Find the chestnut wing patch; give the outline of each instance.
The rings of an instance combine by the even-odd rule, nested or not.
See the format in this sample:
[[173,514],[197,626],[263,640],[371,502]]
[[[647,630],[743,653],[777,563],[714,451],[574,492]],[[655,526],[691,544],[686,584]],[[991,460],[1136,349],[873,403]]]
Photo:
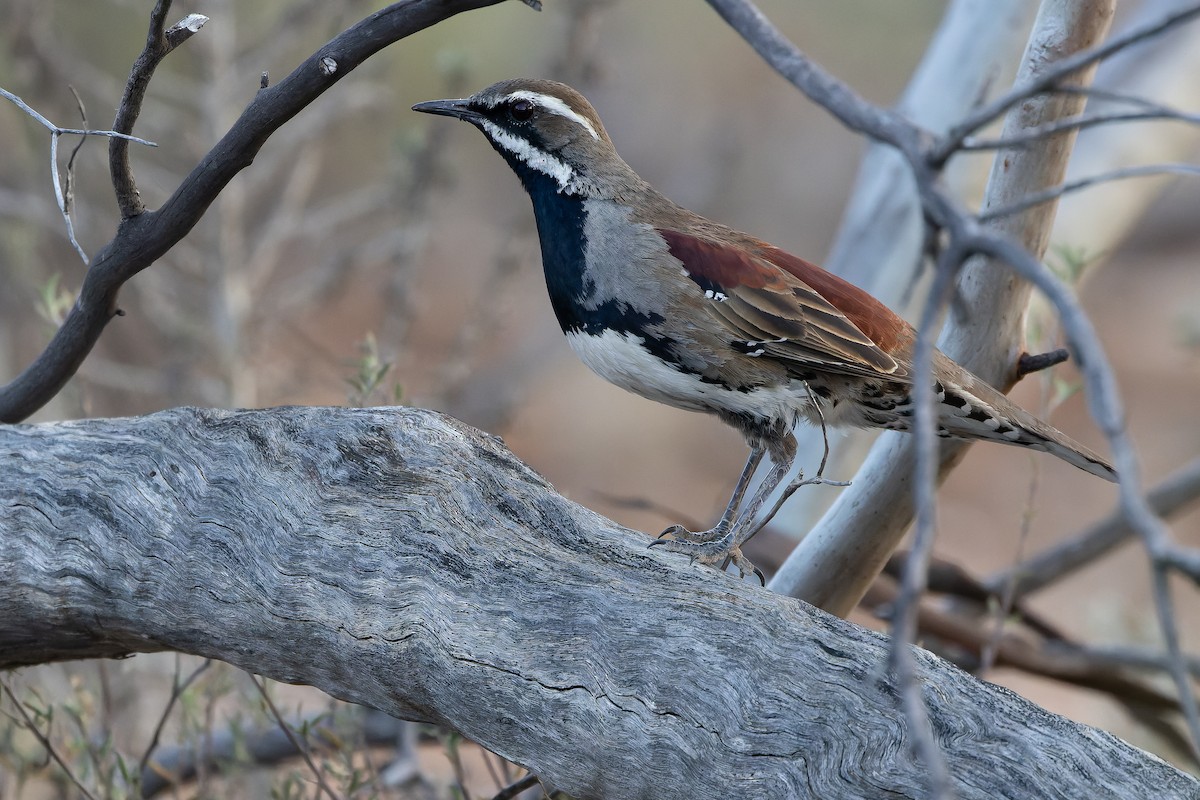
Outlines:
[[748,355],[792,363],[804,369],[815,367],[851,374],[870,376],[887,375],[895,380],[906,380],[905,370],[887,351],[906,343],[907,324],[866,292],[803,260],[765,244],[753,251],[675,231],[661,230],[672,255],[681,261],[687,274],[713,302],[709,311],[729,329],[733,346]]

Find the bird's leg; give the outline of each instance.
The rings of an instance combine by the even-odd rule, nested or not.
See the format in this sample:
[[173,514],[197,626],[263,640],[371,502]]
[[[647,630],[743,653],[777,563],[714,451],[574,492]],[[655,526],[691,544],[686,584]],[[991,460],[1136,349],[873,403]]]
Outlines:
[[673,525],[665,529],[657,538],[661,539],[668,535],[682,539],[694,541],[708,541],[721,536],[728,531],[736,516],[737,510],[755,473],[765,454],[765,447],[760,443],[756,442],[751,445],[751,451],[726,508],[717,524],[709,531],[692,532],[680,525]]
[[797,441],[790,432],[770,444],[770,454],[772,462],[772,469],[764,479],[739,516],[734,527],[730,553],[738,553],[734,560],[736,565],[740,552],[738,548],[768,523],[796,487],[790,485],[785,489],[784,496],[772,506],[767,514],[760,516],[760,511],[787,476],[793,465],[797,450]]
[[[806,478],[801,469],[779,495],[774,504],[757,524],[747,526],[745,530],[735,537],[734,547],[739,548],[767,524],[776,514],[782,506],[801,486],[819,484],[825,484],[839,486],[848,486],[850,482],[824,479],[824,471],[828,463],[830,452],[827,424],[822,409],[807,383],[805,387],[820,424],[823,442],[823,456],[814,478]],[[790,450],[790,457],[786,451],[777,456],[774,452],[771,457],[776,461],[780,458],[789,458],[794,461],[796,445],[793,435],[790,444],[784,440],[781,446],[786,450]]]
[[[729,522],[725,516],[712,530],[699,533],[685,532],[684,537],[669,529],[675,537],[669,540],[658,539],[650,546],[661,546],[668,551],[685,554],[702,563],[718,566],[728,557],[743,576],[750,571],[762,579],[762,574],[741,553],[739,545],[764,525],[769,518],[757,523],[756,518],[764,505],[789,472],[795,457],[797,446],[794,436],[788,431],[781,437],[767,443],[765,448],[760,442],[752,453],[735,492],[735,501],[746,489],[750,478],[768,447],[773,463],[771,469],[740,513],[735,513]],[[726,517],[738,503],[732,502],[726,512]]]

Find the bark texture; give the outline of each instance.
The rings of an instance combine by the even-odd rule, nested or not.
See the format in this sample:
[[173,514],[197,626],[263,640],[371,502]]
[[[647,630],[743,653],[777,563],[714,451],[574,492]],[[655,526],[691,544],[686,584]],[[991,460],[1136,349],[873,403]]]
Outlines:
[[[494,438],[433,412],[405,409],[286,408],[243,412],[178,409],[138,418],[0,427],[0,667],[171,649],[216,658],[282,681],[308,684],[398,716],[441,723],[527,767],[577,798],[811,798],[923,796],[924,771],[911,749],[881,636],[796,601],[646,547],[648,540],[564,499]],[[917,671],[959,798],[1197,797],[1200,782],[1107,734],[1063,719],[917,650]]]

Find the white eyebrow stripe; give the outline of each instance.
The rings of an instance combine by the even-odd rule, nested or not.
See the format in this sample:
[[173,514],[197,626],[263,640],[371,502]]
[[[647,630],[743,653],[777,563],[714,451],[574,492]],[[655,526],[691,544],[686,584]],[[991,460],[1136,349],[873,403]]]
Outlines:
[[527,100],[543,108],[547,111],[571,120],[583,127],[597,142],[601,138],[591,122],[574,110],[561,99],[548,95],[526,90],[520,90],[507,95],[508,100],[521,99]]

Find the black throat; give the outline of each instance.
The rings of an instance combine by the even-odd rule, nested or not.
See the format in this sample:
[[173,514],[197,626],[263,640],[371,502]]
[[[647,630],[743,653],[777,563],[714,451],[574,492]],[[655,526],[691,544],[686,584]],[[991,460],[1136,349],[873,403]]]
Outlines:
[[531,199],[538,229],[546,283],[552,306],[563,332],[599,335],[607,332],[628,333],[638,336],[647,350],[678,366],[678,359],[673,352],[674,341],[661,333],[662,315],[637,310],[620,298],[598,296],[596,284],[588,277],[586,224],[588,209],[585,196],[567,189],[561,190],[556,179],[531,167],[501,147],[496,146],[522,182]]
[[585,255],[586,247],[585,224],[587,213],[583,196],[560,190],[555,179],[528,166],[516,158],[509,158],[509,163],[520,178],[531,199],[539,235],[546,284],[553,309],[563,331],[570,332],[586,328],[588,321],[580,302],[590,293],[585,281]]
[[[701,382],[721,385],[734,391],[749,392],[754,386],[728,383],[721,377],[687,365],[677,352],[678,342],[664,330],[665,317],[655,312],[636,309],[620,298],[599,296],[594,281],[588,278],[586,223],[589,212],[585,196],[568,190],[561,190],[556,179],[529,166],[497,145],[499,151],[519,177],[531,199],[539,234],[545,278],[552,306],[563,332],[599,335],[611,332],[635,335],[646,350],[679,371],[697,375]],[[757,431],[762,425],[775,424],[769,420],[749,417],[730,422],[748,431]]]

